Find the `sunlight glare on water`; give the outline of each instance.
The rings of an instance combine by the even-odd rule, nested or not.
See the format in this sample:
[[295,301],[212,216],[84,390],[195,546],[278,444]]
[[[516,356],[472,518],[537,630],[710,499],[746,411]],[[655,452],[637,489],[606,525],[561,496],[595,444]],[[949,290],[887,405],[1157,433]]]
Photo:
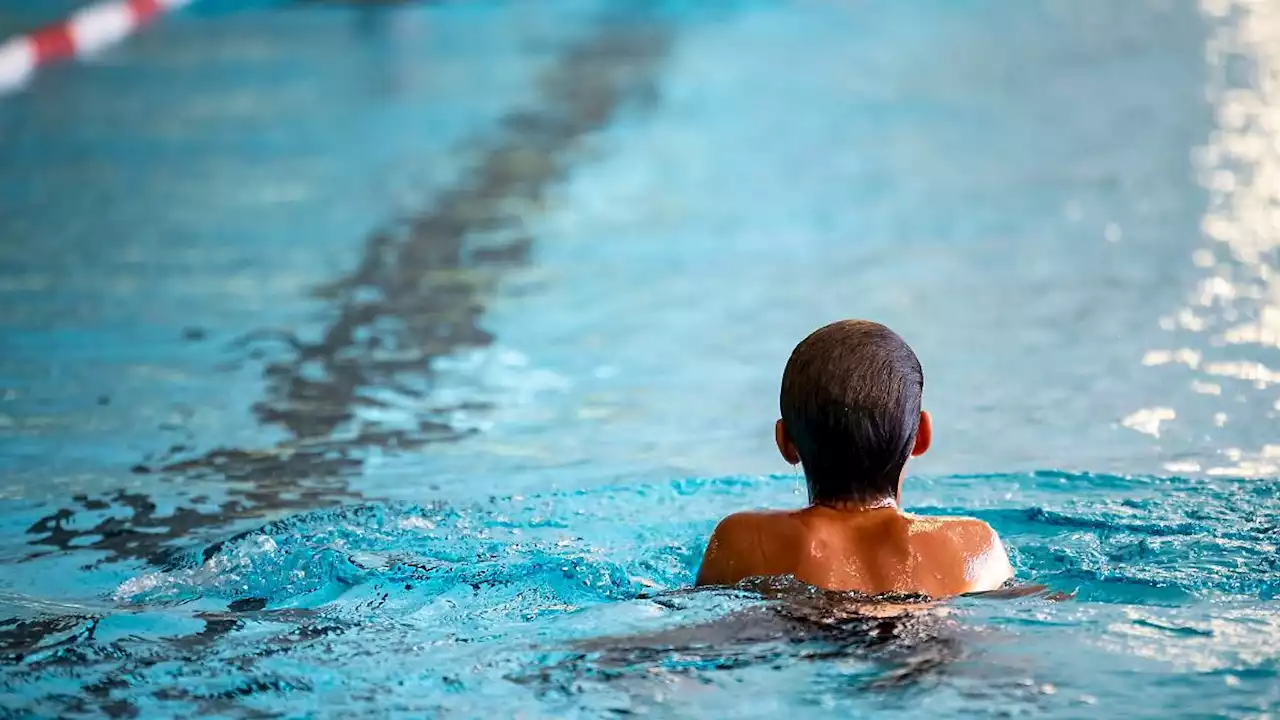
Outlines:
[[[1145,366],[1182,365],[1189,371],[1179,373],[1201,399],[1192,401],[1191,413],[1184,415],[1182,433],[1222,436],[1217,429],[1229,424],[1260,425],[1246,443],[1223,443],[1215,460],[1169,461],[1165,466],[1170,472],[1204,472],[1211,475],[1258,477],[1280,473],[1280,449],[1273,431],[1280,406],[1280,270],[1280,7],[1273,3],[1226,0],[1203,0],[1201,8],[1211,27],[1206,43],[1207,97],[1214,109],[1214,127],[1206,144],[1195,152],[1198,179],[1208,192],[1208,206],[1200,223],[1208,244],[1195,250],[1190,260],[1202,273],[1186,305],[1160,320],[1163,327],[1189,347],[1150,350],[1144,359]],[[1175,420],[1177,408],[1148,408],[1129,417],[1137,430],[1154,431],[1160,420]]]
[[[214,1],[162,23],[97,62],[56,67],[0,106],[0,716],[24,717],[862,717],[1273,717],[1280,709],[1280,277],[1280,1],[1058,0],[677,3],[564,0],[549,14],[526,2],[361,4]],[[914,512],[977,515],[1005,539],[1024,592],[929,605],[914,597],[882,603],[778,580],[710,590],[690,589],[711,527],[733,509],[795,507],[804,483],[773,448],[779,374],[793,344],[816,326],[843,316],[874,317],[902,332],[923,359],[936,447],[911,465],[903,499]],[[0,0],[0,29],[36,18],[30,2]]]

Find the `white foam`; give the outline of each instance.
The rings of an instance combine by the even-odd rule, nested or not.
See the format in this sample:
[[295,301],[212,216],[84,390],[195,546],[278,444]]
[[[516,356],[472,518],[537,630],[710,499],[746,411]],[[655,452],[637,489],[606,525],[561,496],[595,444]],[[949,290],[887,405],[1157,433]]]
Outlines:
[[425,518],[418,516],[411,516],[400,519],[399,526],[402,529],[426,530],[429,531],[435,529],[435,524]]

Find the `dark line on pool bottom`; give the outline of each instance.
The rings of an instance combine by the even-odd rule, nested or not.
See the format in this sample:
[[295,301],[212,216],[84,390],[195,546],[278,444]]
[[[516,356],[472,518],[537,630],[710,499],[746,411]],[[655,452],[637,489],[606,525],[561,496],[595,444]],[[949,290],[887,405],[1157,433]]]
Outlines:
[[[429,211],[370,237],[356,271],[316,291],[335,306],[336,316],[318,342],[308,343],[289,330],[259,330],[246,335],[234,345],[240,361],[263,361],[268,395],[253,408],[259,422],[285,429],[290,439],[265,450],[218,449],[190,459],[179,459],[189,446],[184,443],[134,469],[167,480],[221,480],[230,497],[216,507],[197,497],[164,517],[145,493],[121,491],[101,497],[73,497],[74,505],[42,517],[29,528],[32,543],[66,551],[106,551],[103,563],[138,559],[162,566],[175,560],[171,542],[197,531],[279,511],[303,510],[364,498],[346,482],[364,466],[363,451],[374,447],[402,451],[465,438],[472,431],[451,425],[448,417],[459,410],[482,412],[493,403],[477,402],[448,406],[431,402],[432,360],[463,349],[488,347],[495,339],[478,324],[503,270],[527,262],[532,240],[512,204],[536,208],[550,186],[568,173],[573,146],[585,136],[606,126],[626,103],[652,101],[654,74],[670,43],[671,26],[647,19],[642,11],[606,17],[591,36],[570,48],[539,81],[537,104],[505,116],[496,139],[454,188],[443,193]],[[358,418],[359,409],[385,406],[362,391],[373,388],[390,390],[424,406],[423,417],[410,430]],[[85,527],[74,526],[79,513],[124,509],[127,518],[109,518]],[[500,241],[478,244],[497,235]]]
[[[162,566],[175,562],[174,542],[193,533],[276,512],[304,510],[362,498],[346,481],[363,468],[362,450],[376,447],[402,451],[461,439],[470,433],[446,422],[454,407],[428,406],[428,417],[409,430],[357,419],[357,409],[380,404],[360,394],[364,388],[388,388],[425,403],[433,376],[430,360],[467,348],[484,348],[495,339],[478,324],[503,269],[527,263],[532,242],[519,217],[509,211],[511,201],[533,208],[570,167],[569,151],[583,137],[605,126],[627,102],[652,101],[654,74],[671,41],[669,25],[632,17],[606,19],[589,38],[571,47],[540,80],[536,105],[505,116],[497,138],[457,186],[440,196],[431,210],[369,238],[362,261],[353,273],[321,289],[318,294],[334,303],[337,316],[317,343],[307,343],[286,329],[250,332],[236,344],[237,362],[263,361],[268,396],[253,408],[260,422],[286,429],[291,439],[264,450],[218,449],[185,460],[186,442],[134,469],[164,481],[218,480],[225,484],[230,498],[215,507],[197,495],[165,516],[147,494],[123,490],[95,497],[75,496],[72,507],[60,509],[31,524],[32,544],[53,549],[33,553],[28,560],[53,552],[106,552],[101,562],[139,560]],[[132,699],[113,696],[116,689],[134,691],[128,674],[159,660],[70,652],[64,655],[79,674],[97,662],[118,664],[82,698],[40,698],[82,712],[87,703],[111,717],[131,717],[140,712]],[[53,636],[101,618],[67,616],[5,621],[0,627],[0,658],[10,667]],[[172,641],[184,658],[237,627],[234,620],[208,618],[204,632]],[[76,528],[78,514],[123,510],[128,517],[112,517]],[[474,242],[480,234],[505,238],[480,247]],[[473,403],[465,410],[484,411],[485,403]],[[404,376],[417,379],[417,387],[406,387]],[[76,635],[71,646],[93,641]]]

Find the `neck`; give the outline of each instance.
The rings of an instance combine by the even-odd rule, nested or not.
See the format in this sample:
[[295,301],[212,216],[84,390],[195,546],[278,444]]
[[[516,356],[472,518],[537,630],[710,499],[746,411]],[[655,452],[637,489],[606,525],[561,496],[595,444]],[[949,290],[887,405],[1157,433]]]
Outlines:
[[876,499],[811,500],[811,506],[822,507],[843,512],[857,512],[888,508],[897,509],[899,505],[896,499],[891,497],[885,497]]

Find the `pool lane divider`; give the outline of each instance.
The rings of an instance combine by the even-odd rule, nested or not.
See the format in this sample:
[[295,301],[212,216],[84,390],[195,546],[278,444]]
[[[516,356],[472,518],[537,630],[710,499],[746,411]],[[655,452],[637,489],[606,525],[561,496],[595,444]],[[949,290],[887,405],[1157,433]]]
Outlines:
[[195,0],[104,0],[84,7],[64,20],[27,34],[14,37],[0,43],[0,97],[23,88],[40,67],[55,62],[94,55],[120,42],[160,15],[181,8]]

